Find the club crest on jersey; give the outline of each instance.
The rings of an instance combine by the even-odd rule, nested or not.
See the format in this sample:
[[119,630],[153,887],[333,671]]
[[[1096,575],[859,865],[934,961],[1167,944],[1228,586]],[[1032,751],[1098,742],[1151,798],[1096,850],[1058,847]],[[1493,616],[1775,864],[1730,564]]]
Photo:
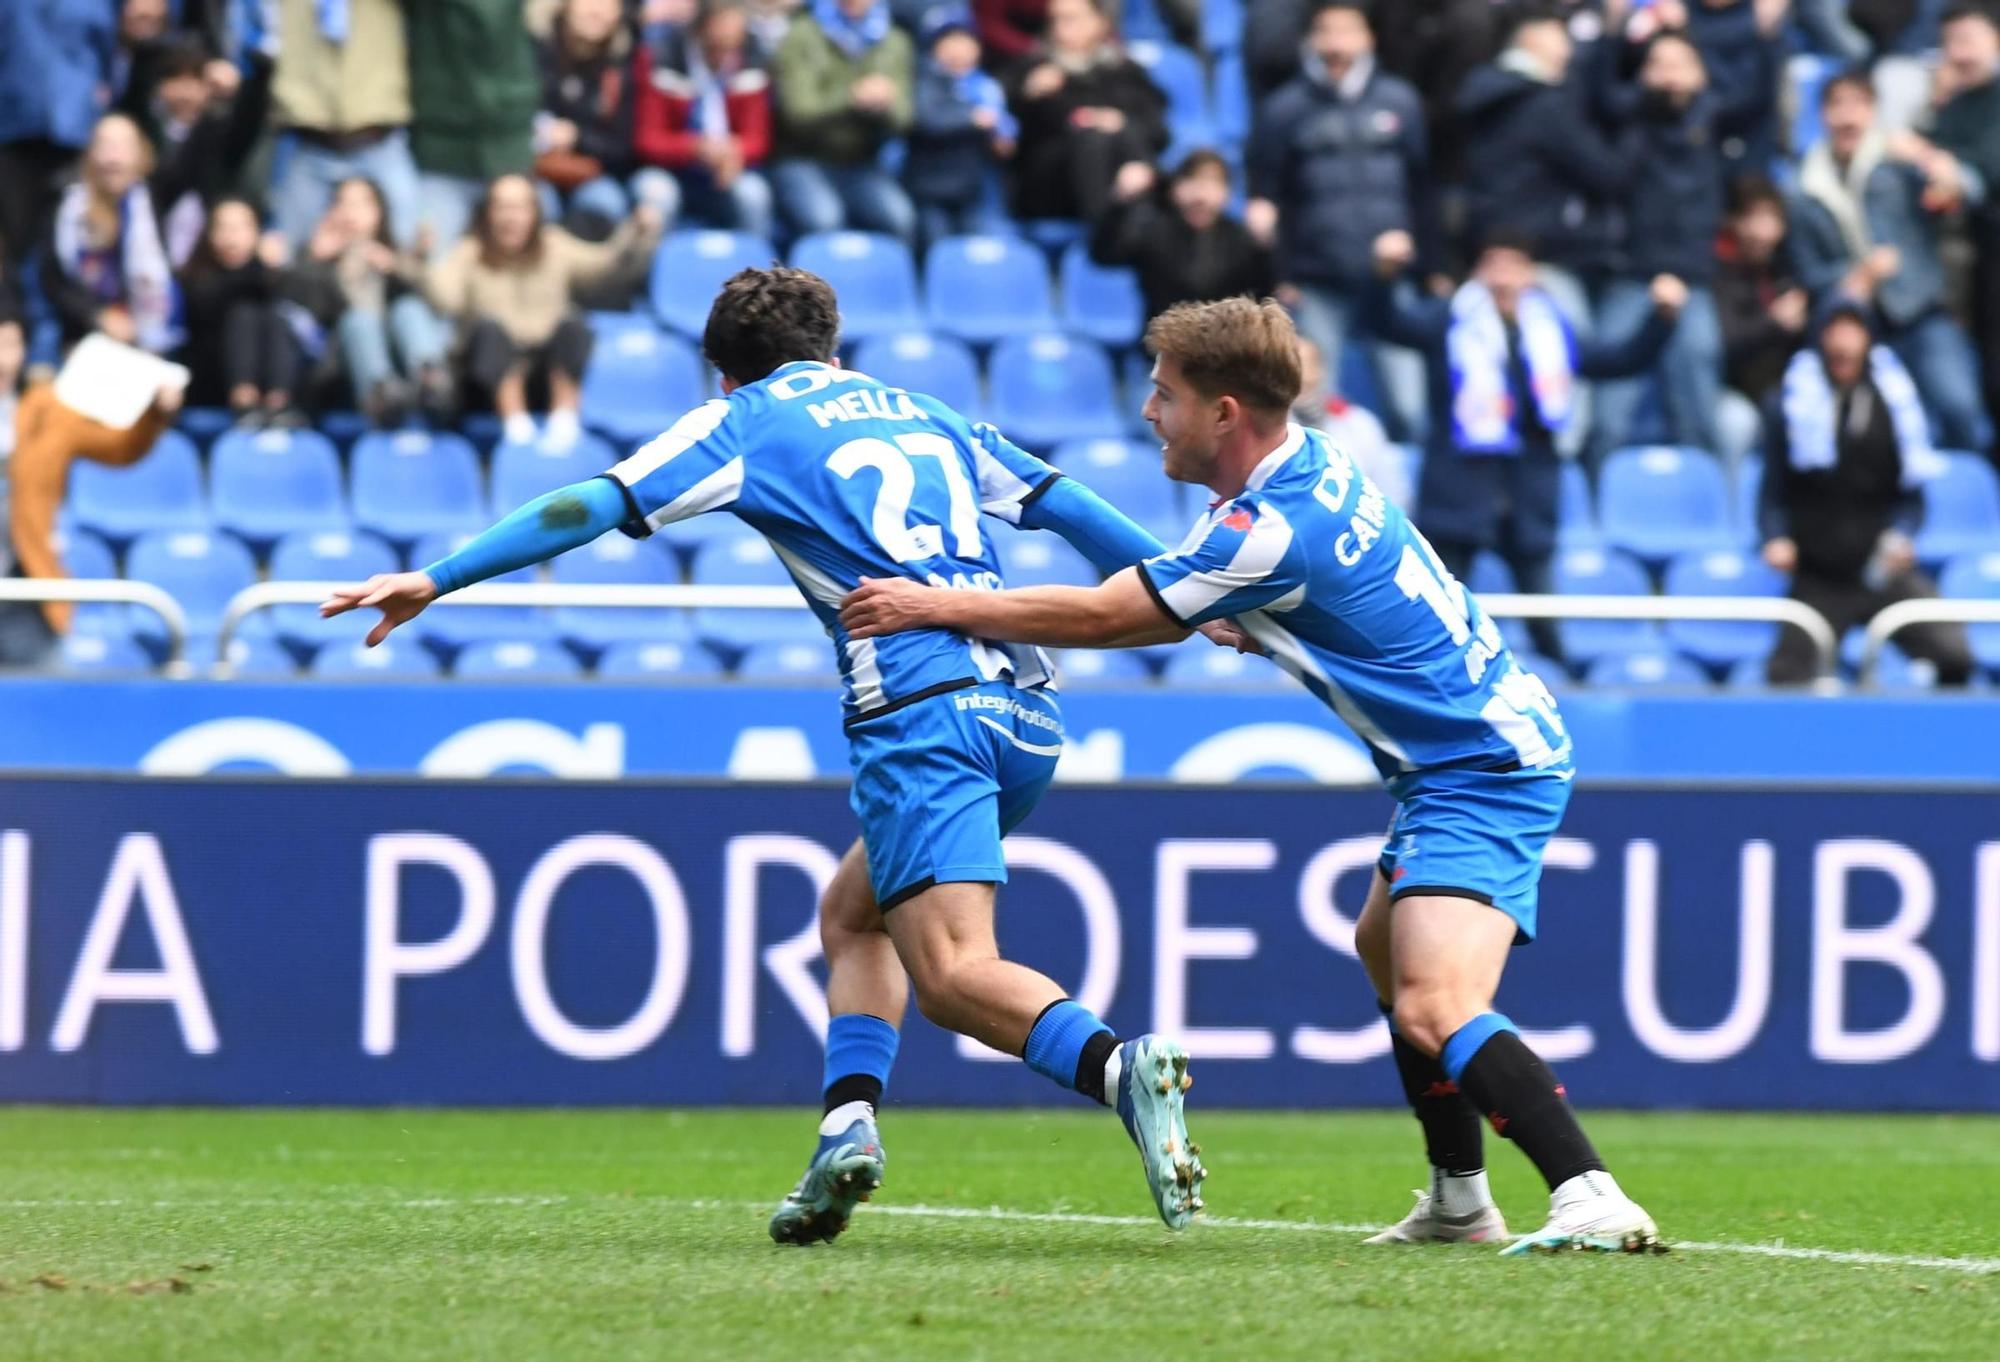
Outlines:
[[1254,517],[1248,509],[1239,508],[1224,517],[1220,523],[1223,527],[1239,533],[1247,533],[1253,528]]

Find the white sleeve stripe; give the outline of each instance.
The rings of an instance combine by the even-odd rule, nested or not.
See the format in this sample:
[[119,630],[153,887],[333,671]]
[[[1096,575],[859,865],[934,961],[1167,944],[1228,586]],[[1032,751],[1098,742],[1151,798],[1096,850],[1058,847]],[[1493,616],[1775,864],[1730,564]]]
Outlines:
[[1161,590],[1163,600],[1180,619],[1195,618],[1228,594],[1260,583],[1280,566],[1295,536],[1288,522],[1268,506],[1257,513],[1257,519],[1225,569],[1194,572]]
[[656,530],[663,526],[732,504],[741,494],[745,475],[743,459],[739,456],[697,483],[680,496],[646,516],[646,525]]
[[1033,490],[1033,486],[1008,468],[981,444],[975,443],[973,449],[982,511],[1012,522],[1018,522],[1018,506]]
[[611,476],[630,488],[712,433],[720,424],[731,408],[724,399],[711,399],[683,415],[673,426],[609,470]]

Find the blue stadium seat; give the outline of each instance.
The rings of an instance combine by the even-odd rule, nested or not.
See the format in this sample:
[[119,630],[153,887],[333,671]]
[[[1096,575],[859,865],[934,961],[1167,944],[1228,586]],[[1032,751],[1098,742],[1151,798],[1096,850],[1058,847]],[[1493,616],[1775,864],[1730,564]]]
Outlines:
[[493,517],[504,516],[520,506],[559,487],[594,477],[617,461],[611,446],[597,436],[588,434],[564,450],[550,449],[538,441],[522,444],[502,441],[493,451],[490,508]]
[[[216,633],[224,608],[232,597],[256,581],[256,566],[248,550],[232,536],[198,531],[146,534],[134,542],[127,555],[126,577],[156,585],[175,598],[186,614],[190,635],[211,637]],[[157,619],[151,612],[134,607],[134,634],[151,647],[164,641]]]
[[405,548],[424,536],[482,528],[488,519],[487,506],[475,449],[457,434],[407,430],[392,433],[374,432],[359,438],[351,453],[351,496],[355,523]]
[[176,428],[190,439],[200,450],[207,451],[219,437],[233,429],[237,419],[233,412],[220,408],[184,407],[176,420]]
[[648,643],[631,642],[616,645],[606,650],[598,659],[596,673],[600,678],[618,679],[674,677],[709,678],[719,676],[722,671],[720,663],[707,649],[692,643]]
[[1702,451],[1656,446],[1621,449],[1607,457],[1600,476],[1599,507],[1604,541],[1655,566],[1680,553],[1732,549],[1738,545],[1730,489],[1718,460]]
[[[2000,600],[2000,551],[1957,558],[1947,565],[1939,581],[1940,593],[1947,598],[1977,600]],[[1976,659],[1983,668],[2000,673],[2000,624],[1968,625],[1969,642]]]
[[176,429],[163,432],[150,452],[134,464],[120,468],[79,459],[71,469],[67,508],[77,524],[122,545],[147,532],[209,529],[209,516],[198,450],[192,440]]
[[823,637],[819,642],[764,643],[749,648],[738,658],[734,671],[744,678],[791,680],[827,683],[837,680],[839,674],[833,649]]
[[1143,416],[1144,407],[1152,392],[1152,357],[1139,348],[1120,352],[1117,360],[1120,389],[1117,407],[1127,434],[1158,453],[1158,439]]
[[670,233],[662,241],[653,258],[650,281],[650,299],[653,310],[666,325],[690,338],[700,338],[714,299],[722,284],[741,269],[768,267],[778,255],[768,240],[745,233],[705,230],[683,230]]
[[1055,326],[1045,257],[1035,246],[1013,234],[945,237],[931,246],[925,262],[924,294],[930,329],[977,344],[1049,330]]
[[1793,93],[1790,150],[1794,156],[1803,156],[1819,139],[1824,132],[1820,117],[1821,91],[1828,80],[1842,68],[1838,58],[1809,54],[1796,54],[1787,59],[1785,77]]
[[1237,54],[1243,39],[1246,18],[1244,0],[1205,0],[1201,7],[1201,39],[1204,49],[1211,54]]
[[211,452],[211,505],[215,523],[257,547],[265,547],[290,533],[346,530],[350,523],[338,457],[331,443],[314,430],[254,432],[232,431],[218,439]]
[[1740,542],[1747,548],[1760,548],[1763,542],[1759,506],[1765,466],[1761,455],[1748,454],[1741,459],[1736,469],[1734,485],[1734,502]]
[[1603,537],[1587,472],[1577,461],[1569,460],[1561,465],[1559,477],[1558,539],[1564,547],[1602,547]]
[[1177,546],[1192,526],[1199,509],[1163,471],[1161,456],[1155,444],[1108,439],[1066,442],[1055,449],[1051,460],[1066,474],[1084,484],[1171,547]]
[[1767,659],[1757,658],[1743,660],[1731,668],[1727,674],[1726,683],[1730,690],[1759,690],[1767,688]]
[[102,674],[150,672],[155,665],[152,656],[129,636],[121,633],[97,633],[78,630],[63,637],[59,645],[56,667],[63,672],[73,674]]
[[1157,0],[1123,0],[1122,9],[1118,19],[1119,34],[1127,42],[1148,42],[1161,43],[1171,40],[1171,31],[1159,9]]
[[1911,658],[1892,641],[1881,651],[1872,684],[1876,690],[1930,691],[1937,688],[1937,673],[1935,665],[1931,661]]
[[689,343],[648,323],[622,327],[599,336],[584,374],[581,397],[583,421],[617,443],[635,443],[657,436],[707,397],[707,380],[702,360]]
[[[815,615],[803,608],[759,610],[704,608],[693,612],[696,636],[732,658],[759,644],[805,642],[826,646],[826,633]],[[703,585],[793,585],[791,578],[763,535],[741,524],[732,533],[718,537],[695,552],[691,581]]]
[[1709,680],[1701,668],[1679,653],[1667,650],[1645,650],[1607,654],[1598,658],[1588,668],[1588,683],[1595,687],[1618,687],[1623,688],[1704,686]]
[[1216,59],[1213,70],[1213,101],[1217,134],[1227,147],[1241,147],[1249,138],[1253,115],[1251,97],[1241,51],[1227,50]]
[[892,236],[859,232],[813,233],[799,239],[792,248],[790,264],[823,276],[835,288],[840,302],[842,336],[849,340],[924,328],[915,267],[907,246]]
[[453,666],[453,676],[462,679],[544,680],[576,678],[582,674],[582,667],[573,654],[559,645],[545,641],[517,640],[490,640],[471,645],[458,655]]
[[400,642],[394,637],[371,649],[359,641],[331,642],[319,648],[311,661],[310,672],[315,678],[412,680],[434,678],[440,675],[440,668],[433,654],[415,642]]
[[1162,673],[1165,683],[1171,688],[1236,688],[1279,689],[1291,684],[1286,675],[1267,658],[1253,654],[1240,654],[1231,649],[1211,645],[1206,640],[1197,638],[1172,650]]
[[993,536],[1004,582],[1010,587],[1061,585],[1093,587],[1099,584],[1101,576],[1082,554],[1054,534],[1047,532],[1003,530],[995,526]]
[[[1512,568],[1495,553],[1483,551],[1476,555],[1464,585],[1477,596],[1515,593],[1518,587]],[[1525,620],[1517,618],[1502,618],[1495,621],[1510,648],[1518,653],[1529,648],[1530,638]]]
[[[546,610],[527,606],[478,606],[454,605],[449,597],[428,608],[414,625],[424,644],[447,655],[475,643],[499,639],[554,640],[554,629]],[[408,558],[412,569],[420,570],[450,554],[473,536],[469,531],[452,534],[431,536],[418,542]],[[537,569],[530,566],[487,580],[496,584],[532,583],[538,580]]]
[[918,331],[874,337],[858,343],[853,352],[853,368],[888,385],[930,396],[973,420],[985,407],[980,394],[978,364],[970,348],[954,337]]
[[[328,532],[290,535],[278,542],[269,561],[272,581],[321,581],[358,583],[376,574],[401,571],[400,557],[385,542],[366,532]],[[381,617],[376,610],[359,610],[329,619],[321,619],[314,604],[276,606],[269,612],[280,637],[295,648],[308,649],[329,643],[360,640]]]
[[[664,545],[645,540],[634,540],[615,530],[553,560],[552,581],[564,584],[612,584],[660,586],[677,584],[678,565]],[[688,616],[684,610],[625,607],[564,607],[556,608],[553,621],[558,635],[573,646],[592,654],[622,642],[687,642],[692,638]]]
[[334,410],[320,413],[314,420],[314,427],[329,438],[344,455],[361,437],[369,433],[373,428],[367,417],[362,413],[350,410]]
[[1084,243],[1069,246],[1062,257],[1059,273],[1063,328],[1114,348],[1135,345],[1139,340],[1145,324],[1145,306],[1135,273],[1130,268],[1101,266],[1092,260]]
[[[1615,550],[1567,549],[1558,552],[1553,573],[1555,591],[1560,594],[1621,595],[1650,596],[1653,588],[1643,568],[1635,560]],[[1608,619],[1565,620],[1559,624],[1565,655],[1584,664],[1606,654],[1654,649],[1659,647],[1659,632],[1651,622]]]
[[[60,525],[53,538],[53,547],[60,556],[69,575],[78,579],[113,579],[120,576],[112,549],[101,539],[86,531]],[[108,603],[77,603],[72,616],[72,633],[119,639],[128,636],[133,623],[132,612],[127,606]]]
[[1128,55],[1141,66],[1166,97],[1171,144],[1162,160],[1171,165],[1191,150],[1214,146],[1218,140],[1214,116],[1209,103],[1206,75],[1199,56],[1170,42],[1140,41],[1127,44]]
[[[258,680],[295,677],[299,671],[296,657],[272,635],[265,633],[233,636],[227,654],[232,677],[247,680]],[[190,640],[188,657],[199,667],[205,667],[215,660],[217,650],[213,635]]]
[[1957,452],[1941,454],[1941,468],[1924,486],[1925,520],[1916,538],[1916,554],[1925,565],[1934,566],[1961,555],[2000,550],[2000,480],[1991,464],[1979,455]]
[[[1731,596],[1778,597],[1787,593],[1787,579],[1751,554],[1731,550],[1682,555],[1671,561],[1665,574],[1665,594],[1678,597]],[[1778,625],[1768,623],[1723,621],[1669,621],[1665,631],[1669,643],[1706,666],[1720,670],[1731,668],[1744,660],[1765,658],[1775,644]]]
[[1154,671],[1143,654],[1131,649],[1079,649],[1066,650],[1057,659],[1059,682],[1064,689],[1086,689],[1100,687],[1126,687],[1151,685],[1155,679]]
[[1009,438],[1033,450],[1044,451],[1065,440],[1115,438],[1123,433],[1125,422],[1115,406],[1113,368],[1101,347],[1086,339],[1051,333],[1002,341],[994,350],[991,365],[991,411],[995,424]]

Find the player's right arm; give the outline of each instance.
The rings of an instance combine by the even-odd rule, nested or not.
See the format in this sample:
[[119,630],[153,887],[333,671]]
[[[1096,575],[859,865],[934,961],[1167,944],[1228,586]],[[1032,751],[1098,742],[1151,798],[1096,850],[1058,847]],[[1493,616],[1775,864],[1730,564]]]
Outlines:
[[455,551],[420,571],[378,575],[355,587],[337,589],[319,610],[326,619],[359,608],[379,608],[383,617],[367,636],[367,646],[376,646],[441,595],[549,559],[587,543],[624,522],[629,515],[625,492],[608,478],[600,477],[558,489],[526,504]]
[[931,587],[906,578],[866,579],[842,603],[841,622],[852,638],[863,639],[918,629],[942,629],[986,639],[1060,647],[1133,647],[1181,641],[1190,629],[1168,619],[1140,580],[1139,569],[1125,569],[1097,587],[1046,586],[991,592]]

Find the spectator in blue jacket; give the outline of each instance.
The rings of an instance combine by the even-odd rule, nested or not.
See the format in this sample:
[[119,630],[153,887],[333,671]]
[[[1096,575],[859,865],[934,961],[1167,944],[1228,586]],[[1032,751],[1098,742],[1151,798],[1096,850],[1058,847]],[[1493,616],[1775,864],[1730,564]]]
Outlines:
[[[1531,241],[1498,231],[1484,242],[1471,277],[1449,299],[1425,295],[1405,278],[1418,254],[1407,232],[1391,231],[1374,243],[1375,275],[1363,297],[1365,323],[1386,339],[1420,350],[1426,365],[1431,422],[1413,517],[1446,566],[1462,580],[1479,550],[1492,550],[1506,560],[1523,592],[1549,592],[1560,504],[1559,439],[1576,418],[1579,379],[1626,376],[1646,369],[1668,342],[1688,291],[1680,279],[1664,274],[1650,283],[1651,310],[1633,331],[1611,337],[1578,335],[1551,295],[1538,285]],[[1538,651],[1560,661],[1560,640],[1552,621],[1538,621],[1530,627]]]
[[920,237],[926,245],[948,235],[1004,231],[1006,220],[1001,164],[1013,156],[1020,126],[1008,109],[1006,93],[999,81],[981,70],[981,47],[970,11],[947,9],[933,13],[924,24],[920,42],[927,55],[919,68],[914,89],[914,110],[903,175],[905,187],[917,209]]
[[18,267],[42,236],[61,178],[75,162],[110,102],[112,70],[118,43],[118,13],[107,0],[45,0],[38,4],[0,3],[0,186],[0,261]]
[[1468,75],[1456,104],[1465,142],[1467,237],[1476,242],[1495,232],[1515,233],[1537,243],[1543,286],[1556,296],[1563,311],[1581,328],[1589,329],[1594,303],[1616,264],[1624,233],[1623,200],[1637,159],[1625,138],[1614,138],[1598,125],[1587,103],[1582,81],[1569,78],[1577,55],[1568,28],[1554,10],[1525,7],[1516,15],[1499,58]]
[[[1634,83],[1607,81],[1600,91],[1601,106],[1612,119],[1630,124],[1636,135],[1638,163],[1627,201],[1629,227],[1624,266],[1602,297],[1596,324],[1611,335],[1625,334],[1651,312],[1650,280],[1665,273],[1687,282],[1690,296],[1657,371],[1664,400],[1667,433],[1674,442],[1714,451],[1718,445],[1716,415],[1720,401],[1723,342],[1712,288],[1716,272],[1714,248],[1725,217],[1726,164],[1721,145],[1733,130],[1751,125],[1769,108],[1772,86],[1757,79],[1728,94],[1712,87],[1699,50],[1683,32],[1666,30],[1649,36]],[[1646,388],[1643,379],[1602,384],[1597,391],[1591,447],[1599,457],[1628,440]],[[1766,43],[1766,60],[1775,71],[1775,47]]]
[[[1430,198],[1427,138],[1420,97],[1410,85],[1378,68],[1369,17],[1361,0],[1327,0],[1317,6],[1307,32],[1303,72],[1259,107],[1248,148],[1251,200],[1245,220],[1259,240],[1277,240],[1279,276],[1293,292],[1298,329],[1320,349],[1329,372],[1338,375],[1358,300],[1371,275],[1372,243],[1386,231],[1413,233],[1428,265],[1438,260],[1438,236]],[[1423,430],[1422,367],[1418,357],[1376,347],[1374,359],[1393,414],[1408,434]]]
[[1835,77],[1822,91],[1821,108],[1826,135],[1804,158],[1793,216],[1794,253],[1801,279],[1818,303],[1841,291],[1872,304],[1878,315],[1880,339],[1895,351],[1919,387],[1936,432],[1945,446],[1984,452],[1993,444],[1993,428],[1982,399],[1978,362],[1965,332],[1946,309],[1947,285],[1940,249],[1940,209],[1950,196],[1933,197],[1924,168],[1895,154],[1903,145],[1884,137],[1876,124],[1876,102],[1870,78],[1858,72]]
[[1780,72],[1767,51],[1774,36],[1782,34],[1791,9],[1791,0],[1698,0],[1687,9],[1687,32],[1699,49],[1715,89],[1727,98],[1739,99],[1761,86],[1765,95],[1760,108],[1733,129],[1720,148],[1731,179],[1745,171],[1762,172],[1779,152],[1776,87]]

